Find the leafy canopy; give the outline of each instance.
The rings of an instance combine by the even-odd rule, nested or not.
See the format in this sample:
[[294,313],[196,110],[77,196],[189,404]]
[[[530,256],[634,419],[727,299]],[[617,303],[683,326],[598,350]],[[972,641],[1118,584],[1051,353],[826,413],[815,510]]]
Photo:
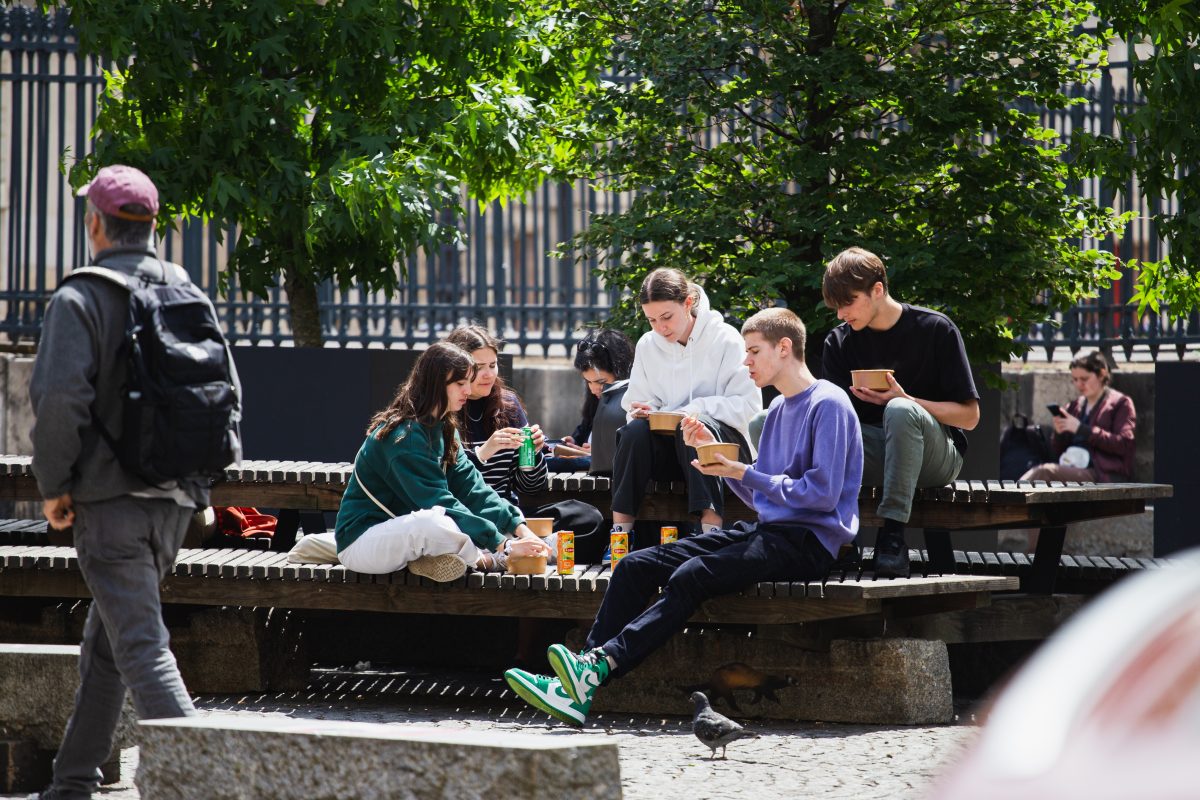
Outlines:
[[[1119,133],[1113,136],[1080,137],[1081,158],[1091,161],[1120,187],[1133,187],[1147,198],[1158,233],[1168,244],[1171,254],[1157,262],[1129,262],[1139,269],[1138,284],[1133,300],[1139,304],[1139,313],[1150,307],[1157,313],[1164,303],[1175,318],[1200,306],[1200,128],[1196,124],[1196,110],[1200,105],[1200,6],[1187,0],[1097,0],[1097,13],[1110,22],[1116,35],[1137,46],[1128,48],[1133,78],[1142,100],[1128,109],[1119,109]],[[1168,205],[1172,198],[1176,203],[1173,213]]]
[[78,0],[69,4],[82,47],[126,65],[109,74],[98,120],[95,151],[72,170],[72,180],[80,184],[103,163],[124,162],[144,168],[158,183],[166,216],[193,216],[242,226],[228,265],[243,288],[261,295],[285,273],[290,296],[306,292],[315,310],[315,285],[325,280],[389,292],[397,285],[404,254],[456,239],[455,217],[461,214],[460,188],[482,203],[526,192],[572,156],[581,95],[603,54],[573,32],[578,22],[564,2],[527,3],[516,0],[239,0],[218,3],[190,0]]
[[1055,308],[1068,307],[1117,275],[1111,253],[1080,248],[1080,241],[1119,228],[1120,218],[1067,190],[1078,176],[1062,157],[1064,144],[1040,124],[1037,108],[1064,108],[1070,101],[1061,88],[1088,79],[1100,42],[1076,31],[1092,6],[1072,0],[1018,0],[813,2],[809,0],[576,0],[593,27],[582,34],[612,41],[626,78],[598,86],[591,97],[593,122],[610,140],[589,159],[589,173],[605,186],[635,198],[624,212],[596,218],[580,241],[612,284],[634,286],[655,266],[676,266],[704,283],[716,307],[743,313],[782,297],[817,333],[833,324],[832,314],[820,304],[820,281],[826,261],[846,246],[861,245],[885,257],[895,297],[945,310],[961,327],[974,362],[995,362],[1023,350],[1012,338]]

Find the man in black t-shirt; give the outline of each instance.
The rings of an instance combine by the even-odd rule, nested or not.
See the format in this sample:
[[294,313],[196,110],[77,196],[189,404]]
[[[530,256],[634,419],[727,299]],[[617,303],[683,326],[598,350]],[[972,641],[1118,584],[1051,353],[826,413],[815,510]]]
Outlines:
[[[882,486],[882,497],[876,513],[884,521],[875,538],[875,572],[878,577],[907,577],[909,573],[908,549],[903,537],[916,488],[944,485],[955,479],[961,469],[966,446],[965,430],[972,430],[979,421],[978,397],[960,332],[949,318],[934,310],[900,303],[889,295],[885,266],[878,256],[856,246],[840,253],[827,266],[823,280],[824,301],[843,322],[826,336],[823,358],[824,378],[844,388],[850,394],[861,423],[864,443],[864,485]],[[852,386],[851,369],[890,369],[887,391]]]

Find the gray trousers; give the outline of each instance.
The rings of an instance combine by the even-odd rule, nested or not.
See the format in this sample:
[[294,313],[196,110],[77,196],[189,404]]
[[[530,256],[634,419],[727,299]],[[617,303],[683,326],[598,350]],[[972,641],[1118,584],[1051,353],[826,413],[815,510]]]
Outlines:
[[883,426],[862,425],[864,453],[863,485],[882,487],[882,497],[876,512],[879,517],[908,523],[916,489],[945,485],[957,477],[962,467],[962,459],[947,429],[915,401],[894,398],[884,407]]
[[74,540],[81,572],[94,598],[85,623],[80,660],[80,686],[75,698],[75,707],[54,762],[54,791],[63,798],[88,798],[98,787],[101,776],[99,766],[109,759],[128,687],[139,719],[167,718],[194,715],[194,708],[169,647],[168,634],[162,619],[159,584],[172,568],[193,511],[168,500],[125,497],[100,502],[75,504]]

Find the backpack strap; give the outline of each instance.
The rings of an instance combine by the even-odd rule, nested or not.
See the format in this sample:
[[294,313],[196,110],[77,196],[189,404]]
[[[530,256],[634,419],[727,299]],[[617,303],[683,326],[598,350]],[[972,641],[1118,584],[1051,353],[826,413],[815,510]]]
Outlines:
[[63,278],[64,283],[68,280],[75,278],[76,276],[91,275],[102,278],[127,290],[132,290],[130,278],[127,274],[108,268],[97,266],[87,266],[74,269]]
[[[74,269],[63,278],[63,282],[80,275],[90,275],[97,276],[116,284],[127,290],[132,291],[134,287],[131,282],[134,277],[146,282],[159,282],[142,275],[132,276],[126,273],[100,266],[91,265]],[[162,283],[168,285],[186,283],[190,282],[190,277],[184,268],[171,262],[159,261],[163,272],[163,278]]]

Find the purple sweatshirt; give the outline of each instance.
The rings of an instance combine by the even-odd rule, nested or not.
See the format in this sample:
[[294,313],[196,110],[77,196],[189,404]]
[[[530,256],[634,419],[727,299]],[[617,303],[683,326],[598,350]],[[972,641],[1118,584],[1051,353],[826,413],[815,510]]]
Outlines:
[[862,437],[858,418],[845,391],[825,380],[819,380],[810,387],[792,398],[778,397],[771,403],[759,443],[758,458],[740,480],[726,479],[735,493],[758,512],[760,523],[784,523],[797,524],[811,529],[825,548],[836,557],[841,546],[852,541],[859,527],[858,502],[863,466]]

